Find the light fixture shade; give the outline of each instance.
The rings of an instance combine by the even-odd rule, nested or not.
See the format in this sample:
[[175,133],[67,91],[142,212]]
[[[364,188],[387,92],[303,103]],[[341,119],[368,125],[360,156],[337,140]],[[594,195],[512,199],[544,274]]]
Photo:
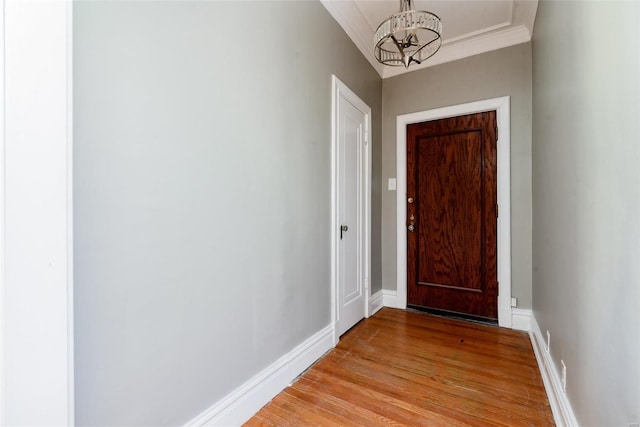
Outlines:
[[440,48],[442,41],[442,23],[438,16],[430,12],[424,11],[410,10],[410,0],[402,0],[400,12],[392,16],[380,24],[374,36],[376,60],[386,65],[395,66],[403,65],[407,67],[414,62],[418,64],[435,54]]

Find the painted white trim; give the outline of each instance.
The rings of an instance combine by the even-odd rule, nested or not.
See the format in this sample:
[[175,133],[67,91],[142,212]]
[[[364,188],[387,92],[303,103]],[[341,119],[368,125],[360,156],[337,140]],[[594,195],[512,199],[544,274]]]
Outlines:
[[450,39],[445,38],[441,49],[431,58],[419,65],[413,65],[409,68],[399,67],[383,66],[375,59],[373,41],[375,29],[370,26],[360,9],[353,0],[320,0],[323,5],[344,30],[365,57],[382,78],[387,78],[444,63],[503,48],[527,42],[531,40],[538,4],[538,0],[514,0],[511,4],[511,14],[510,19],[502,23],[488,27]]
[[510,212],[511,208],[510,197],[510,96],[497,98],[462,104],[396,116],[396,170],[397,188],[396,192],[397,232],[397,302],[398,308],[406,308],[407,302],[407,270],[406,266],[407,254],[407,245],[405,220],[406,214],[406,126],[409,124],[493,110],[497,111],[497,122],[499,129],[497,148],[498,202],[500,209],[498,220],[497,240],[498,250],[498,276],[499,286],[498,309],[498,321],[500,326],[510,328],[512,324],[511,295],[511,235]]
[[371,267],[371,196],[372,174],[372,137],[371,108],[356,94],[351,90],[336,76],[332,74],[332,90],[331,139],[331,228],[330,232],[331,238],[331,302],[332,320],[334,324],[334,344],[338,343],[337,326],[339,313],[338,306],[339,301],[338,294],[338,243],[337,239],[338,221],[338,152],[337,148],[338,142],[338,125],[337,120],[339,99],[342,95],[355,107],[366,116],[364,166],[362,170],[364,181],[364,203],[363,221],[364,235],[361,243],[364,248],[364,271],[359,273],[364,277],[364,293],[363,318],[368,317],[369,311]]
[[383,295],[383,306],[393,308],[406,308],[406,306],[404,307],[400,307],[397,302],[397,291],[382,289]]
[[531,37],[533,33],[538,6],[538,0],[514,0],[514,19],[516,19],[518,25],[524,25],[527,29]]
[[191,427],[221,425],[241,425],[249,419],[274,397],[289,385],[298,376],[333,347],[334,325],[328,325],[245,383],[223,398],[185,425]]
[[372,295],[369,301],[369,305],[368,316],[371,316],[381,309],[384,305],[383,300],[383,290],[381,290]]
[[579,426],[572,407],[565,392],[563,390],[560,376],[550,354],[545,349],[545,340],[542,335],[540,328],[534,314],[531,317],[531,329],[529,333],[535,355],[549,401],[556,425],[559,427],[577,427]]
[[1,422],[8,425],[29,424],[74,425],[73,337],[72,158],[73,147],[72,86],[72,3],[67,1],[37,2],[2,1],[2,79],[3,84],[2,103],[1,216],[1,248],[2,278],[0,282],[2,328],[0,332],[1,354],[0,388]]
[[338,182],[337,178],[338,174],[337,155],[337,131],[338,125],[336,112],[338,100],[338,95],[335,86],[335,76],[332,75],[331,109],[331,211],[330,230],[331,258],[330,262],[331,278],[331,321],[334,326],[332,339],[333,345],[337,345],[339,338],[335,327],[337,315],[338,294],[337,285],[338,287],[337,254],[337,236],[335,232],[338,226],[338,205],[337,201],[338,197]]
[[532,310],[528,309],[524,309],[512,308],[512,329],[517,330],[528,332],[530,331],[531,320],[532,314]]
[[530,41],[531,37],[528,29],[523,25],[514,26],[509,24],[509,25],[491,32],[485,32],[470,37],[448,43],[443,44],[440,50],[432,57],[420,64],[411,66],[410,70],[403,67],[385,67],[383,74],[383,78],[388,78],[409,72],[418,70],[488,52],[524,43]]
[[68,420],[68,426],[75,426],[75,341],[74,336],[75,332],[74,323],[74,250],[73,225],[74,221],[73,175],[74,129],[73,118],[73,22],[73,1],[66,1],[66,37],[67,85],[66,108],[67,122],[66,173],[66,195],[67,199],[66,214],[67,219],[66,230],[67,256],[67,374],[68,382],[67,386]]
[[5,106],[6,102],[5,93],[5,24],[5,19],[4,15],[5,5],[5,0],[0,0],[0,71],[0,169],[0,426],[7,426],[6,422],[5,381],[6,376],[5,363],[5,332],[6,325],[5,290],[6,286],[5,277],[5,238],[6,234],[5,219],[5,184],[5,141],[6,137],[5,130]]
[[372,193],[372,140],[373,136],[372,121],[372,115],[371,108],[367,105],[363,103],[366,108],[365,154],[364,175],[365,173],[364,194],[364,239],[365,261],[364,271],[365,275],[364,279],[365,287],[365,317],[368,317],[368,309],[371,296],[371,271],[372,227],[372,205],[371,201]]

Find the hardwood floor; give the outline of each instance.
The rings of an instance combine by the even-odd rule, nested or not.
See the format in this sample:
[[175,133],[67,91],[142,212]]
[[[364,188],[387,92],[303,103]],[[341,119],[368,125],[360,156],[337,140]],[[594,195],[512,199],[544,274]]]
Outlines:
[[553,419],[529,338],[526,333],[401,310],[384,308],[375,315],[361,322],[344,335],[337,346],[256,414],[245,426],[273,425],[362,426],[386,425],[429,426],[534,426],[554,425]]

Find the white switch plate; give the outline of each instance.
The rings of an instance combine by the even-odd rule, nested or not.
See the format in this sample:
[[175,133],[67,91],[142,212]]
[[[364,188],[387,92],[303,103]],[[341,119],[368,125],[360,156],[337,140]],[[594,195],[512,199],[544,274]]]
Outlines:
[[388,190],[396,190],[397,187],[396,178],[389,178],[388,183]]
[[515,308],[516,306],[517,308],[517,298],[513,297],[511,299],[511,307]]

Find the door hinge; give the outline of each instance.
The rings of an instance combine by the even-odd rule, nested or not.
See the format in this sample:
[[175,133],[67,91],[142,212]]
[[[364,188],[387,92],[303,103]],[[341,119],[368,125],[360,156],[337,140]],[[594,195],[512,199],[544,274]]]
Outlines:
[[499,216],[499,206],[497,203],[495,206],[495,213],[497,219]]
[[368,144],[369,134],[368,132],[365,132],[364,137],[364,143],[365,145]]
[[496,143],[499,139],[499,135],[498,128],[496,125],[495,131],[496,139]]

